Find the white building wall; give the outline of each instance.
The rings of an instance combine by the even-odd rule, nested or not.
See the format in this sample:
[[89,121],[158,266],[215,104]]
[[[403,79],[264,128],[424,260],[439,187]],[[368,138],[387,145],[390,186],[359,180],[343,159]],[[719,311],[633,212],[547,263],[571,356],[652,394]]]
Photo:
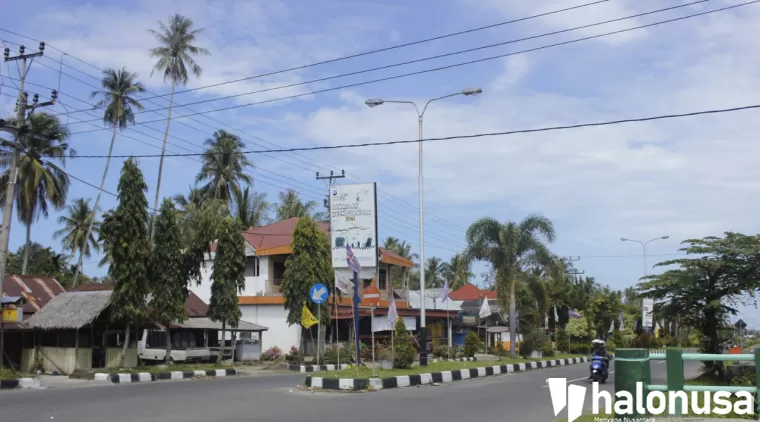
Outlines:
[[262,353],[271,347],[277,346],[281,349],[283,353],[288,353],[291,346],[299,347],[300,324],[295,324],[289,327],[286,321],[287,313],[283,305],[241,305],[242,320],[264,326],[270,328],[262,334]]
[[[255,263],[256,257],[252,256],[247,256],[245,274],[245,287],[240,296],[255,296],[260,293],[262,294],[266,293],[266,283],[269,273],[269,257],[265,256],[259,257],[259,275],[255,277]],[[209,303],[211,295],[211,275],[213,271],[213,260],[207,260],[204,267],[201,268],[201,285],[191,285],[189,288],[205,302]]]

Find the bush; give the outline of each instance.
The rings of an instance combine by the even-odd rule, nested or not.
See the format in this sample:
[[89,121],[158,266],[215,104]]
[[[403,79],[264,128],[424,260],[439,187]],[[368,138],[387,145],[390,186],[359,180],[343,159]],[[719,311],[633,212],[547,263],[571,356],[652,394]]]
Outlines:
[[276,346],[273,346],[266,350],[262,356],[261,355],[261,360],[268,361],[280,359],[282,356],[282,352],[280,348]]
[[396,368],[403,369],[410,368],[416,357],[416,351],[414,347],[412,339],[404,324],[402,319],[398,319],[395,328],[395,356],[394,365]]
[[455,345],[453,349],[453,357],[458,358],[462,358],[464,354],[464,350],[463,345]]
[[658,349],[663,347],[663,340],[657,337],[652,337],[651,339],[651,343],[650,348],[653,348]]
[[558,329],[556,333],[557,350],[561,352],[565,352],[570,350],[570,346],[569,337],[567,333],[564,329]]
[[451,348],[446,345],[438,345],[433,351],[433,353],[434,357],[443,359],[454,358],[454,355],[453,348]]
[[[346,345],[341,351],[341,360],[343,361],[344,351],[346,357],[346,361],[351,363],[355,363],[355,346],[353,342]],[[363,360],[371,359],[371,351],[366,344],[360,342],[360,358]]]
[[553,357],[555,353],[553,348],[552,345],[551,341],[548,341],[543,344],[542,349],[542,356],[545,357]]
[[652,344],[652,339],[649,333],[644,331],[638,335],[634,341],[634,347],[637,348],[648,348],[653,347]]
[[302,357],[297,347],[295,346],[291,346],[289,353],[285,356],[286,361],[293,363],[299,363],[302,361]]
[[570,353],[575,354],[581,354],[585,355],[590,353],[590,342],[589,344],[583,343],[572,343],[570,346]]
[[675,336],[672,336],[668,338],[666,342],[666,346],[671,347],[680,347],[680,340],[679,338]]
[[464,357],[474,357],[475,353],[476,353],[480,350],[482,345],[480,339],[476,333],[471,331],[465,339],[464,349],[463,351]]
[[497,356],[502,357],[507,355],[507,353],[506,349],[505,349],[502,341],[498,341],[496,344],[495,349],[495,353],[493,353]]
[[617,343],[613,340],[609,340],[605,345],[608,352],[609,353],[614,353],[617,347]]

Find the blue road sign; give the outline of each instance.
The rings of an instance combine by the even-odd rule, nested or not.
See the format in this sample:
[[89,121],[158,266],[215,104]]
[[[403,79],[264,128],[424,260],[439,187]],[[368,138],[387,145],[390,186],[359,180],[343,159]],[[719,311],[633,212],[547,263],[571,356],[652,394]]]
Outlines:
[[315,284],[310,291],[310,297],[312,301],[316,304],[320,304],[324,303],[327,299],[329,294],[327,287],[323,284]]

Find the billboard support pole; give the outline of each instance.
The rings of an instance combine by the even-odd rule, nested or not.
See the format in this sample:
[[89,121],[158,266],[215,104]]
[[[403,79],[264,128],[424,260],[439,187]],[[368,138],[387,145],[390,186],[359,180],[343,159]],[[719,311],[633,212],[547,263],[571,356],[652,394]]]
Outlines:
[[360,347],[359,324],[359,303],[361,300],[358,290],[358,273],[353,270],[354,295],[353,300],[353,312],[355,339],[355,360],[357,367],[360,363]]

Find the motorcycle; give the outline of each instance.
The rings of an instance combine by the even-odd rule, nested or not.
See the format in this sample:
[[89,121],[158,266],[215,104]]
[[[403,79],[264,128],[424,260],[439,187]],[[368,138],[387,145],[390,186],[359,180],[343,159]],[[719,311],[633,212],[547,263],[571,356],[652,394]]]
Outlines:
[[591,359],[590,369],[592,382],[598,382],[605,383],[608,377],[608,371],[605,367],[605,364],[603,358],[599,356],[592,356]]

